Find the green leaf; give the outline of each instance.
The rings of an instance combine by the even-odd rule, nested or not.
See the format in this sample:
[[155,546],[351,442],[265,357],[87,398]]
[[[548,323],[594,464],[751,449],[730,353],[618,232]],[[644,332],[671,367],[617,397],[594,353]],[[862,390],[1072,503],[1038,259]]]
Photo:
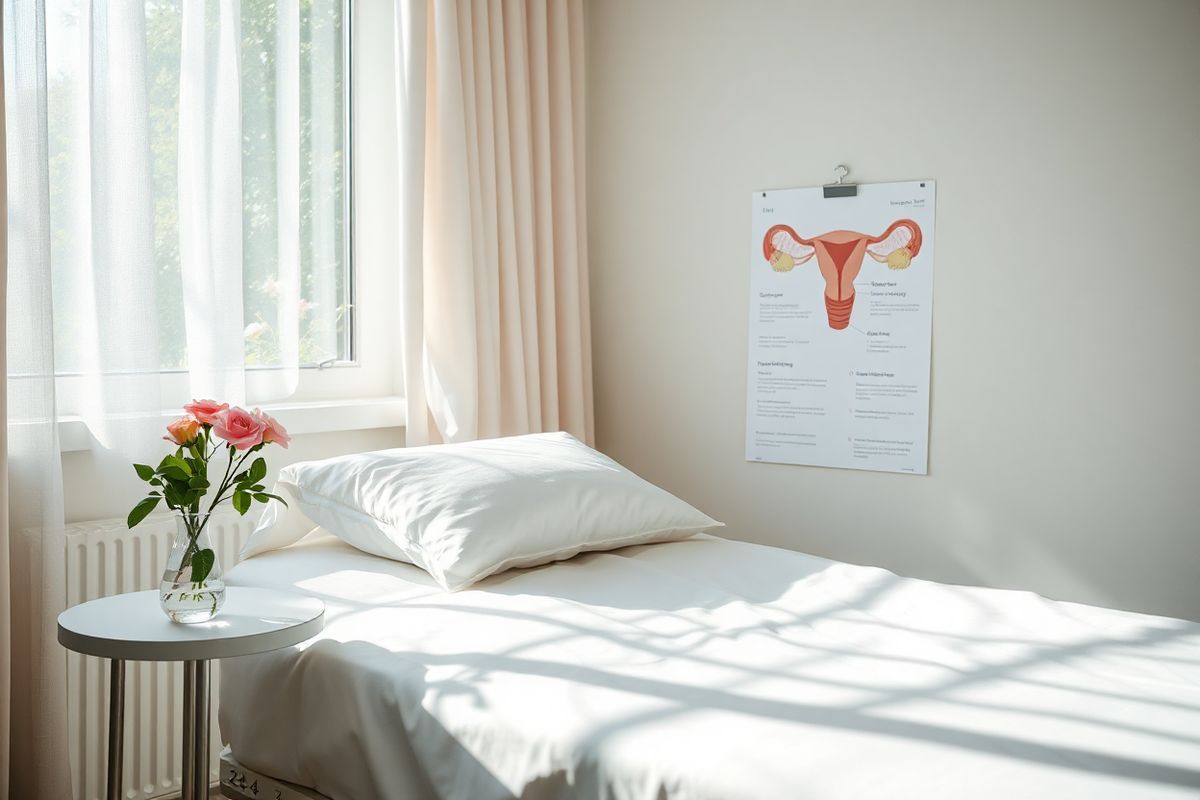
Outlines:
[[215,552],[211,549],[207,548],[198,551],[193,554],[191,558],[191,579],[193,583],[201,583],[207,578],[211,571],[215,560]]
[[154,468],[148,465],[140,464],[133,464],[134,468],[139,478],[145,481],[150,481],[154,478],[155,474]]
[[[160,471],[164,471],[168,468],[175,467],[184,473],[189,479],[192,475],[192,469],[185,459],[177,455],[168,455],[164,460],[164,464],[160,465]],[[180,452],[183,452],[181,447]]]
[[259,492],[253,493],[253,497],[256,501],[264,503],[269,502],[270,498],[267,494]]
[[165,497],[172,508],[183,506],[188,504],[186,498],[186,490],[180,490],[174,485],[169,483],[164,485],[163,489]]
[[239,514],[244,515],[250,508],[252,500],[250,493],[239,491],[234,493],[232,500],[232,504]]
[[200,475],[194,475],[189,481],[189,486],[193,489],[208,489],[210,485],[206,478]]
[[147,515],[153,511],[160,501],[160,497],[147,497],[142,500],[132,509],[127,518],[127,527],[131,529],[141,522]]
[[249,471],[249,480],[253,483],[260,481],[267,475],[267,466],[264,458],[258,457],[253,462]]

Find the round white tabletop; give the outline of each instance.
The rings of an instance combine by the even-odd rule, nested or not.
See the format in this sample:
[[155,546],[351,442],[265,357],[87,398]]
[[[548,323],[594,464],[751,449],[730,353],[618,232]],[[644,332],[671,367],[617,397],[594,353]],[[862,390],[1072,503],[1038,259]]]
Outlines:
[[228,587],[224,606],[215,618],[206,622],[186,624],[173,622],[160,610],[158,590],[129,593],[89,601],[66,610],[58,617],[58,640],[64,647],[83,654],[123,660],[158,661],[184,661],[218,659],[255,654],[298,644],[319,633],[323,626],[324,604],[319,600],[298,594],[258,588]]

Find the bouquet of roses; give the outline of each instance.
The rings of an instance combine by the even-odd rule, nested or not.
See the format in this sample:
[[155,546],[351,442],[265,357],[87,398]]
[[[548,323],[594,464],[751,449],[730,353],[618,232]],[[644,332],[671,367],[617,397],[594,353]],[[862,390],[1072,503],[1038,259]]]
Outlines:
[[[191,581],[201,585],[212,568],[215,556],[211,548],[198,549],[197,539],[216,507],[226,500],[243,516],[255,502],[284,501],[278,496],[265,491],[266,461],[261,455],[247,461],[269,444],[278,444],[286,449],[290,441],[288,432],[277,420],[257,409],[252,412],[210,400],[197,400],[183,406],[186,415],[170,423],[164,439],[177,446],[154,467],[143,464],[134,464],[136,474],[150,485],[149,494],[128,513],[127,524],[130,529],[136,526],[162,502],[180,514],[189,540],[180,569],[191,567]],[[213,461],[223,450],[227,456],[224,470],[209,471]],[[206,508],[202,504],[215,484],[216,490]]]

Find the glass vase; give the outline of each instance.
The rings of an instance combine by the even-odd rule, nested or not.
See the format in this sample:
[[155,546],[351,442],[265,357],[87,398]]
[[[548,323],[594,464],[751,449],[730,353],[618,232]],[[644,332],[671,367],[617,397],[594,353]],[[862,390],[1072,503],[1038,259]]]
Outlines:
[[195,623],[207,621],[216,616],[224,602],[226,590],[221,567],[210,540],[208,514],[176,514],[176,528],[160,585],[160,605],[170,619],[179,623]]

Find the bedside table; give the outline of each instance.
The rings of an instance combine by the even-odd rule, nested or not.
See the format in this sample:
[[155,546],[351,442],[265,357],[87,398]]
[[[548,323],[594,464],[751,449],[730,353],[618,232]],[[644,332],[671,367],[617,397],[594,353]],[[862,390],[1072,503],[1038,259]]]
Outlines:
[[64,611],[58,618],[58,641],[66,648],[84,654],[111,659],[107,773],[107,799],[116,800],[121,797],[125,661],[184,661],[182,800],[201,800],[208,797],[209,691],[209,661],[254,654],[299,644],[323,630],[324,606],[321,601],[298,594],[256,588],[228,587],[224,606],[217,617],[204,623],[186,624],[171,622],[160,608],[158,590],[121,594],[86,602]]

